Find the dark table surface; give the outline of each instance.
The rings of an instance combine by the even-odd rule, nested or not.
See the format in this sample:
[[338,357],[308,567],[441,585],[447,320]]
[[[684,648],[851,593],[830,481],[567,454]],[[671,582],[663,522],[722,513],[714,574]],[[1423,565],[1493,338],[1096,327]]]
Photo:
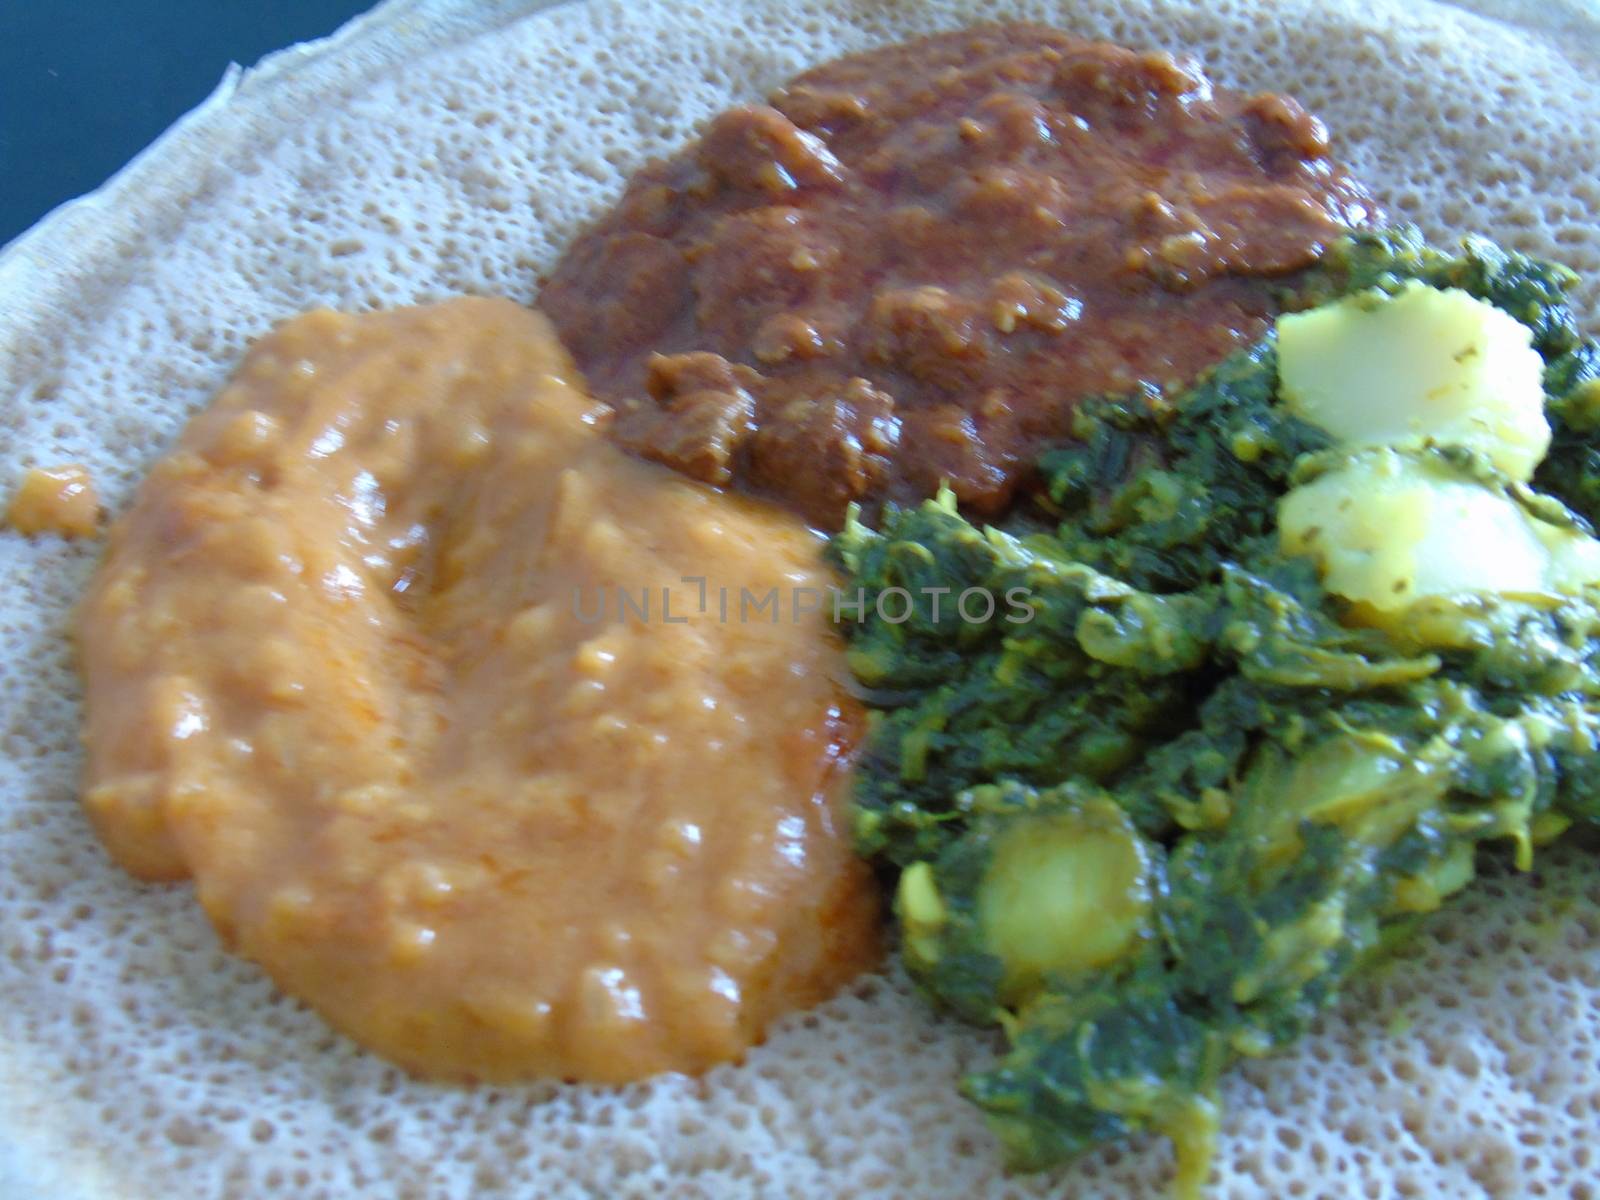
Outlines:
[[250,65],[275,49],[330,33],[349,18],[370,7],[375,0],[0,0],[0,245],[6,243],[58,204],[97,187],[215,87],[230,61]]

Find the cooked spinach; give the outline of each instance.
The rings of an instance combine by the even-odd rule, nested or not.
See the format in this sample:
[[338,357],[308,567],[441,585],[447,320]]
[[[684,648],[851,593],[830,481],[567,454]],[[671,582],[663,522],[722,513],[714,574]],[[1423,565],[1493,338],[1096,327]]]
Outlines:
[[[1480,848],[1507,846],[1517,866],[1573,823],[1600,821],[1600,586],[1561,595],[1436,596],[1413,603],[1396,621],[1361,622],[1321,584],[1311,559],[1285,557],[1274,522],[1279,501],[1300,478],[1341,451],[1279,405],[1272,338],[1223,362],[1181,396],[1104,397],[1080,407],[1075,442],[1043,454],[1037,504],[1001,530],[970,525],[947,493],[916,508],[887,510],[876,530],[852,519],[831,547],[854,590],[907,589],[916,600],[908,620],[846,623],[850,663],[872,712],[855,791],[854,830],[859,850],[899,874],[897,904],[907,965],[931,999],[968,1020],[1003,1027],[1011,1049],[996,1066],[963,1082],[1018,1168],[1041,1168],[1138,1129],[1163,1131],[1178,1145],[1180,1185],[1195,1189],[1207,1171],[1220,1075],[1238,1056],[1266,1054],[1301,1035],[1352,975],[1473,878]],[[1526,323],[1543,358],[1552,446],[1529,489],[1491,478],[1550,525],[1587,530],[1600,514],[1600,352],[1582,340],[1564,298],[1572,273],[1474,239],[1444,254],[1402,229],[1346,239],[1292,300],[1302,306],[1414,279],[1467,291]],[[1031,620],[1002,607],[985,620],[954,619],[951,601],[969,589],[1027,596]],[[1415,452],[1473,479],[1495,475],[1479,458],[1444,446]]]

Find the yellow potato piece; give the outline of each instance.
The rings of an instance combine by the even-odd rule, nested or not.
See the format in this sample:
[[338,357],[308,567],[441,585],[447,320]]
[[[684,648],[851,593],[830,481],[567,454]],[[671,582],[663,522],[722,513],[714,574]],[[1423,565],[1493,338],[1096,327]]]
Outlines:
[[1587,536],[1534,519],[1504,493],[1404,453],[1385,449],[1362,454],[1350,463],[1286,494],[1279,506],[1280,541],[1285,553],[1316,557],[1329,591],[1380,610],[1399,610],[1422,596],[1464,593],[1526,593],[1575,590],[1600,576],[1600,544]]
[[1126,815],[1108,801],[1077,812],[1051,814],[1021,821],[1001,838],[978,893],[978,910],[984,941],[1001,960],[1005,970],[1004,993],[1008,1002],[1019,1003],[1035,990],[1047,974],[1086,972],[1106,967],[1121,958],[1146,930],[1151,900],[1151,867],[1145,847]]
[[1531,344],[1531,332],[1508,314],[1457,289],[1439,290],[1417,283],[1391,298],[1370,292],[1306,312],[1281,316],[1277,323],[1281,395],[1288,409],[1348,445],[1418,446],[1427,441],[1478,449],[1511,478],[1527,482],[1548,448],[1551,435],[1543,410],[1542,360]]

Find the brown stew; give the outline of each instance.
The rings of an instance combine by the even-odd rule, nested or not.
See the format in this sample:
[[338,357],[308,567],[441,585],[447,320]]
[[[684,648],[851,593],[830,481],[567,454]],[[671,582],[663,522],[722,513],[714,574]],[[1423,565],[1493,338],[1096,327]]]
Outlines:
[[1373,212],[1362,191],[1329,158],[1325,128],[1290,98],[1215,90],[1197,69],[1164,54],[1141,54],[1029,25],[1003,25],[933,37],[844,59],[803,74],[772,95],[770,105],[737,108],[716,118],[696,145],[640,171],[615,210],[572,246],[543,290],[542,302],[596,392],[618,408],[617,434],[627,446],[705,481],[774,495],[823,528],[837,526],[848,501],[917,500],[947,479],[965,505],[990,513],[1008,504],[1042,441],[1064,436],[1075,401],[1095,392],[1180,383],[1267,327],[1277,278],[1313,263],[1326,242]]

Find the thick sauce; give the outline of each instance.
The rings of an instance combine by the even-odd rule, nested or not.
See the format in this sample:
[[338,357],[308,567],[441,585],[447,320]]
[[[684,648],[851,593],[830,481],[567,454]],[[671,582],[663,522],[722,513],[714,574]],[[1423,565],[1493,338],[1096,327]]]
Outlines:
[[964,503],[988,513],[1005,507],[1043,440],[1064,436],[1075,400],[1093,392],[1180,383],[1264,329],[1273,310],[1271,278],[1311,264],[1327,241],[1369,214],[1364,197],[1329,160],[1325,130],[1290,99],[1217,92],[1197,70],[1161,54],[1138,54],[1035,26],[1008,25],[944,35],[841,60],[801,75],[761,105],[723,113],[692,148],[639,172],[618,207],[570,249],[544,290],[542,303],[598,393],[622,410],[617,433],[632,448],[705,480],[778,496],[822,527],[836,526],[848,501],[925,498],[946,478]]
[[755,592],[830,585],[814,536],[787,514],[710,491],[618,451],[601,432],[608,413],[571,383],[570,365],[542,318],[503,301],[466,300],[365,318],[313,312],[267,337],[144,485],[83,605],[79,627],[88,686],[86,803],[113,854],[144,879],[190,877],[223,938],[356,1039],[419,1073],[467,1080],[550,1074],[608,1081],[736,1058],[777,1012],[816,1001],[875,958],[877,902],[832,812],[857,716],[835,685],[844,665],[822,616],[723,620],[685,575]]
[[88,470],[79,464],[69,463],[58,466],[28,470],[13,496],[6,513],[6,523],[25,535],[52,533],[69,538],[91,536],[98,531],[100,516],[99,499]]

